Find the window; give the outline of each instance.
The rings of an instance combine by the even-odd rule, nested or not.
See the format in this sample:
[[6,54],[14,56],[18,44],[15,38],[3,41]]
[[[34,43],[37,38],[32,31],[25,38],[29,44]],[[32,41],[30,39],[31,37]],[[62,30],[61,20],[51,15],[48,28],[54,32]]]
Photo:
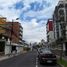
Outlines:
[[64,16],[62,16],[61,18],[60,16],[60,21],[64,21]]
[[67,4],[65,4],[65,8],[67,9]]
[[57,7],[61,8],[64,7],[64,4],[61,4]]
[[49,34],[47,37],[47,41],[49,42]]
[[67,8],[66,10],[66,22],[67,20]]
[[60,17],[62,15],[64,15],[64,10],[60,10],[59,13]]
[[60,21],[64,21],[64,10],[60,10],[59,13],[59,19]]

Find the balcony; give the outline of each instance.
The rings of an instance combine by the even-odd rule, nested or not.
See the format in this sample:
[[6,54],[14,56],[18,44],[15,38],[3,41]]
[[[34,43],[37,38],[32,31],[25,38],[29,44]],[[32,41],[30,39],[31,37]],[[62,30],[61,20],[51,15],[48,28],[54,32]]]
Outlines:
[[64,4],[59,4],[58,8],[63,8],[64,6]]
[[20,39],[19,42],[20,44],[24,44],[23,43]]
[[22,39],[22,36],[20,36],[18,37]]
[[24,35],[20,33],[19,32],[19,36],[23,37],[22,36]]
[[19,40],[23,41],[22,40],[22,36],[21,39],[19,36]]
[[23,32],[23,28],[21,28],[20,27],[19,32]]

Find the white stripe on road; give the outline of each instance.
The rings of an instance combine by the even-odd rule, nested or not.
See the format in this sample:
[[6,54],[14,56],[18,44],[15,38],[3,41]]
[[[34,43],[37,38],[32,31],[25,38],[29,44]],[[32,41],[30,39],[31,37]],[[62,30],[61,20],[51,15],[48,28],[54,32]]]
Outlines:
[[38,67],[38,58],[36,56],[36,67]]

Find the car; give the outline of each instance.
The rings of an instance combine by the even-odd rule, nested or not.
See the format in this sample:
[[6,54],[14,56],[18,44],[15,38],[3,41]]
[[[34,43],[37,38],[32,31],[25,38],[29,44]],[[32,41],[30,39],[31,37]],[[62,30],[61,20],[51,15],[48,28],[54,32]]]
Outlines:
[[57,58],[55,54],[53,53],[52,52],[50,49],[46,49],[42,48],[38,50],[38,62],[39,60],[40,64],[45,63],[52,63],[56,64],[57,62]]

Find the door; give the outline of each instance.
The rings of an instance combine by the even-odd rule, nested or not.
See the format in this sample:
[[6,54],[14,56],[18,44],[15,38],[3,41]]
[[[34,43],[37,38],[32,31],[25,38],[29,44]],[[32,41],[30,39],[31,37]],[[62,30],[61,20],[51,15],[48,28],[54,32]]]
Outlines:
[[67,41],[65,44],[65,54],[67,57]]
[[4,54],[5,46],[5,41],[0,41],[0,55],[3,54]]

